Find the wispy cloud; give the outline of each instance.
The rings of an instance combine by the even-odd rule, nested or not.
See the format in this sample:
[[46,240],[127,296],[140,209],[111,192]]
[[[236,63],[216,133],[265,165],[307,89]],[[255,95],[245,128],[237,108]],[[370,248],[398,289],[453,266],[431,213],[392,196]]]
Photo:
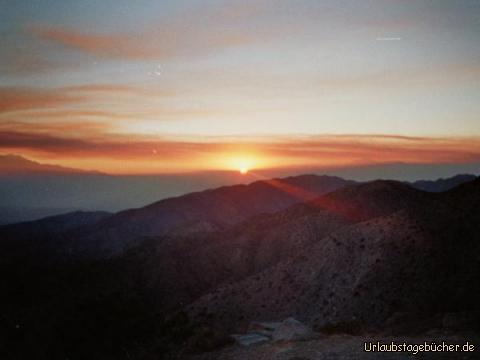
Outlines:
[[99,95],[111,95],[115,96],[119,94],[140,95],[144,95],[148,93],[146,90],[131,86],[124,85],[102,84],[89,84],[91,85],[61,87],[57,88],[12,87],[0,87],[0,114],[5,113],[30,110],[55,109],[61,109],[64,105],[81,103],[90,100],[94,100]]
[[[353,135],[337,136],[331,135],[303,137],[271,137],[263,139],[249,138],[186,138],[182,139],[142,136],[104,135],[103,129],[92,126],[88,137],[61,136],[62,126],[50,129],[54,134],[40,131],[27,127],[10,130],[0,128],[0,136],[2,140],[0,151],[25,154],[38,158],[53,159],[62,164],[75,165],[75,159],[81,161],[102,159],[100,171],[133,173],[140,172],[206,170],[221,170],[231,157],[252,156],[257,158],[263,167],[272,168],[293,167],[315,167],[320,168],[402,162],[409,163],[464,163],[480,161],[480,138],[445,138],[407,137],[392,135]],[[119,161],[123,165],[118,168]]]
[[[125,100],[133,106],[138,103],[139,97],[145,105],[152,99],[157,100],[174,96],[174,92],[170,90],[156,89],[150,89],[134,86],[118,84],[86,84],[88,85],[68,86],[52,88],[18,87],[0,87],[0,116],[7,114],[18,113],[23,116],[36,115],[45,120],[50,115],[54,118],[61,116],[84,116],[105,117],[110,115],[114,118],[131,118],[133,115],[120,106],[126,104]],[[118,104],[118,111],[95,109],[100,105],[108,100],[109,104]],[[137,117],[143,115],[140,105],[135,113]],[[84,106],[84,108],[77,107]]]
[[275,26],[271,27],[251,28],[245,22],[254,16],[258,16],[268,9],[272,2],[267,0],[259,1],[236,2],[223,5],[214,8],[206,6],[188,9],[173,15],[169,20],[163,19],[157,24],[149,26],[145,29],[127,33],[102,33],[46,24],[29,26],[26,30],[41,39],[50,41],[63,46],[93,55],[110,58],[118,58],[134,60],[143,59],[163,59],[184,56],[205,54],[236,46],[265,41],[270,37],[279,33],[281,27]]
[[33,109],[43,109],[52,108],[84,100],[84,97],[56,90],[32,88],[4,87],[0,87],[0,113],[4,113],[18,111]]
[[9,75],[28,75],[42,73],[59,69],[60,65],[49,60],[48,60],[34,51],[23,49],[25,50],[20,50],[10,47],[5,51],[2,50],[2,55],[0,58],[0,74]]
[[[98,137],[102,134],[106,134],[112,130],[112,125],[101,121],[83,120],[80,115],[77,119],[78,114],[73,112],[74,116],[69,112],[62,112],[64,113],[57,114],[59,119],[52,121],[52,114],[48,114],[49,122],[35,121],[30,122],[24,121],[18,121],[0,122],[0,131],[4,132],[7,134],[15,133],[19,134],[24,133],[36,134],[40,135],[45,134],[55,134],[56,137],[60,134],[67,138],[73,134],[77,137],[84,136],[84,137],[93,136]],[[110,118],[115,115],[107,113],[102,115]],[[36,113],[35,118],[41,118],[40,113]],[[91,112],[87,111],[87,117],[91,117]],[[70,120],[68,121],[61,121],[67,118]],[[95,117],[99,115],[94,112]]]
[[386,163],[395,162],[420,163],[469,162],[480,161],[480,138],[416,137],[412,137],[392,135],[375,135],[336,135],[314,136],[306,138],[299,138],[270,145],[268,149],[273,154],[290,158],[302,158],[313,165],[317,162],[328,161],[333,167],[347,163],[358,164]]

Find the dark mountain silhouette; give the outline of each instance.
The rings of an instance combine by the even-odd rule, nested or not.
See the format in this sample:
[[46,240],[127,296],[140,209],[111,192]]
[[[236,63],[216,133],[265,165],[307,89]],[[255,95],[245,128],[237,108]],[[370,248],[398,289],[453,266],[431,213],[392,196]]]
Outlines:
[[375,217],[387,215],[404,208],[411,208],[420,206],[432,198],[431,194],[415,189],[409,185],[394,181],[382,180],[375,181],[348,187],[342,190],[339,190],[318,198],[306,205],[318,207],[343,216],[354,222],[371,219]]
[[445,196],[450,205],[451,206],[456,208],[463,213],[468,213],[473,216],[478,216],[480,214],[477,210],[479,205],[478,200],[480,196],[480,178],[477,177],[474,181],[469,182],[462,184],[457,187],[446,192]]
[[116,253],[122,250],[138,237],[146,237],[182,234],[198,230],[218,231],[225,228],[239,223],[253,216],[266,213],[273,213],[284,209],[294,204],[312,199],[320,195],[354,183],[343,179],[334,177],[309,175],[295,177],[258,181],[248,185],[236,185],[184,195],[179,197],[166,199],[141,208],[123,211],[101,221],[78,236],[80,240],[71,246],[78,246],[78,251],[96,252],[100,246],[101,252],[96,253],[106,255]]
[[[248,185],[239,185],[226,187],[189,194],[180,197],[162,200],[140,209],[123,211],[103,223],[102,226],[113,227],[127,220],[131,225],[136,224],[141,234],[148,235],[160,235],[170,229],[177,224],[193,221],[206,221],[217,223],[235,224],[256,214],[276,212],[296,203],[307,201],[320,195],[354,183],[337,177],[309,175],[288,178],[258,181]],[[156,220],[161,219],[165,222],[150,223],[152,219]]]
[[[419,318],[444,313],[478,310],[480,268],[477,255],[480,248],[480,227],[477,212],[472,211],[473,206],[480,203],[480,184],[477,180],[440,195],[423,193],[399,183],[381,181],[347,188],[325,196],[313,203],[327,204],[334,212],[338,212],[357,222],[336,231],[291,255],[276,265],[242,280],[219,288],[193,303],[189,308],[189,313],[200,321],[225,327],[229,331],[237,331],[252,319],[273,320],[293,316],[313,325],[320,330],[334,326],[345,327],[351,331],[362,328],[386,329],[385,322],[390,318],[395,319],[396,313],[412,313]],[[345,209],[344,201],[351,197],[352,203]],[[333,206],[335,198],[340,200],[338,206]]]
[[[16,236],[15,231],[19,231],[18,237],[24,238],[22,231],[32,241],[47,237],[52,238],[58,237],[70,239],[62,244],[70,251],[87,252],[94,255],[106,255],[120,251],[132,241],[140,237],[204,231],[215,231],[240,222],[250,217],[264,213],[271,213],[284,209],[290,205],[314,198],[319,195],[353,183],[336,177],[306,175],[289,178],[258,181],[248,185],[237,185],[210,190],[162,200],[142,208],[123,211],[111,216],[101,216],[96,223],[84,224],[73,229],[60,226],[47,226],[52,222],[57,223],[57,219],[65,219],[61,217],[54,217],[18,226],[0,227],[0,233],[11,238]],[[83,217],[82,212],[70,215]]]
[[90,226],[111,215],[109,212],[92,212],[76,211],[74,212],[49,217],[34,221],[5,225],[0,227],[0,244],[2,251],[0,257],[0,261],[5,261],[14,262],[27,255],[35,257],[39,257],[44,256],[48,258],[58,254],[63,257],[68,250],[70,239],[77,229]]
[[0,175],[16,175],[39,174],[102,174],[97,171],[88,171],[56,165],[44,164],[30,160],[18,155],[10,154],[5,155],[0,155]]
[[[479,175],[480,162],[458,163],[414,163],[395,162],[395,163],[380,164],[355,166],[344,168],[336,168],[328,170],[323,169],[322,173],[329,175],[334,175],[358,181],[370,181],[376,179],[393,179],[401,181],[411,181],[421,180],[434,181],[439,178],[446,177],[453,177],[459,174],[474,174]],[[319,170],[311,170],[309,172],[315,173]]]
[[[123,211],[102,221],[83,235],[80,245],[102,244],[102,250],[109,252],[121,251],[133,239],[142,236],[184,235],[207,231],[218,231],[260,214],[275,213],[295,204],[309,201],[320,195],[334,191],[356,183],[336,177],[309,175],[301,176],[255,182],[251,184],[231,186],[189,194],[175,198],[165,199],[142,208]],[[364,186],[360,186],[344,193],[340,190],[338,194],[334,193],[330,196],[319,198],[316,203],[307,204],[307,206],[321,207],[333,213],[339,212],[345,217],[352,217],[360,219],[365,215],[368,219],[374,213],[380,213],[390,208],[400,208],[416,202],[427,195],[419,191],[412,191],[410,186],[391,181],[378,181]],[[374,194],[362,208],[358,206],[357,196],[361,202],[362,196],[367,196],[369,191]]]
[[75,211],[59,215],[47,217],[39,220],[8,225],[1,228],[3,232],[10,232],[23,231],[27,229],[33,233],[45,232],[62,232],[93,224],[111,215],[110,213],[101,211],[95,212]]
[[421,180],[409,183],[414,187],[418,189],[430,192],[444,192],[464,183],[472,181],[478,178],[474,175],[468,174],[461,174],[448,178],[442,178],[435,180],[430,181],[428,180]]
[[[273,169],[242,175],[234,171],[222,171],[180,174],[158,174],[129,176],[125,175],[110,175],[97,172],[91,172],[38,163],[16,155],[2,155],[0,159],[0,224],[34,220],[61,213],[57,209],[67,209],[63,212],[78,210],[92,211],[101,210],[113,212],[142,207],[154,201],[221,186],[257,181],[260,176],[264,178],[285,177],[286,172]],[[331,174],[343,174],[345,179],[360,179],[365,181],[374,179],[378,177],[394,179],[427,179],[438,174],[449,174],[455,172],[475,172],[475,164],[434,171],[432,167],[416,165],[412,169],[406,164],[398,164],[394,167],[398,170],[392,172],[382,167],[373,173],[366,169],[359,168],[352,173],[332,170]],[[311,169],[311,173],[325,173],[318,169]],[[306,172],[298,169],[299,174]],[[365,176],[357,176],[363,172]],[[20,214],[19,209],[24,209]]]
[[380,181],[371,183],[356,185],[335,191],[305,203],[294,205],[284,210],[271,214],[264,214],[252,217],[224,230],[208,233],[178,237],[172,236],[151,238],[129,252],[130,262],[134,263],[149,278],[148,282],[157,284],[154,290],[159,294],[163,294],[161,303],[168,308],[174,308],[177,303],[186,304],[197,296],[221,283],[234,282],[251,275],[253,276],[320,241],[334,231],[365,219],[388,215],[406,207],[415,207],[417,202],[424,202],[430,199],[432,195],[412,188],[402,183],[387,181]]
[[38,220],[47,217],[59,215],[79,210],[74,208],[61,208],[39,207],[27,207],[5,206],[0,206],[0,226],[3,225],[12,224],[22,222]]
[[340,179],[310,175],[221,188],[160,201],[149,206],[112,215],[105,213],[74,213],[0,228],[0,313],[0,350],[7,353],[6,358],[79,358],[126,359],[173,355],[181,349],[213,349],[230,333],[244,330],[251,320],[280,320],[292,316],[324,332],[373,333],[403,331],[424,331],[454,325],[457,330],[479,331],[475,321],[480,301],[478,254],[480,250],[480,180],[476,179],[441,193],[423,191],[397,181],[376,181],[358,184]]

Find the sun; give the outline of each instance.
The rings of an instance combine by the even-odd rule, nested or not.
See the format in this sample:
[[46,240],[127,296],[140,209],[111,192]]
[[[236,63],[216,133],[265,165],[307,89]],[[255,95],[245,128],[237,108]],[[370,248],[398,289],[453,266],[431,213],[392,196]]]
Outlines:
[[227,154],[221,158],[220,166],[227,170],[236,172],[238,174],[244,175],[251,174],[256,176],[253,171],[262,167],[263,163],[263,159],[260,158],[254,154],[237,154]]
[[237,170],[243,175],[247,174],[252,168],[254,164],[254,160],[250,157],[239,157],[231,160],[231,168]]

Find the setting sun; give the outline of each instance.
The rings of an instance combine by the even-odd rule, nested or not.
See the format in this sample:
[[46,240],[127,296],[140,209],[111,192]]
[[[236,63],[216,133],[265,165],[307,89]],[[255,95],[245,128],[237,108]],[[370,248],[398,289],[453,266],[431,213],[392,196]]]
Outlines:
[[232,161],[232,167],[236,169],[242,174],[247,174],[251,168],[255,165],[259,166],[258,165],[258,160],[252,157],[242,157],[240,158],[234,158]]

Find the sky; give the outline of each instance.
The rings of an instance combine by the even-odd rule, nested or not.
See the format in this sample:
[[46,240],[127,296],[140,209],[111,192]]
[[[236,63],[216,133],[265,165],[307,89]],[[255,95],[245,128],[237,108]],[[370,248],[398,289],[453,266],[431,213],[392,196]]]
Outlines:
[[134,1],[128,0],[0,0],[0,154],[18,154],[35,161],[115,174],[160,174],[204,171],[277,168],[329,168],[404,162],[409,164],[480,163],[480,0],[324,0],[236,0],[232,1],[192,0]]

